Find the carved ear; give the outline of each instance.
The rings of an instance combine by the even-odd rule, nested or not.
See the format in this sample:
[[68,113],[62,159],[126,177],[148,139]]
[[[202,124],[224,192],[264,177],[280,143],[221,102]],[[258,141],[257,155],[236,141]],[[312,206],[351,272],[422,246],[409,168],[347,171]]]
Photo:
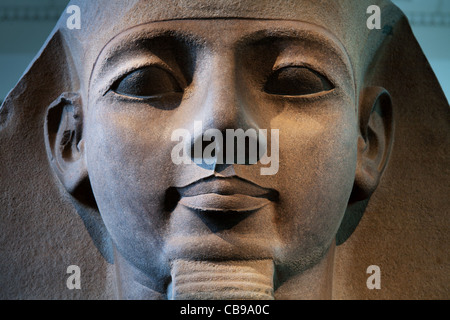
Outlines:
[[394,128],[392,112],[392,104],[390,95],[384,88],[378,87],[369,87],[364,89],[361,95],[359,112],[360,130],[360,136],[358,140],[358,152],[357,165],[354,186],[350,200],[351,203],[368,199],[373,193],[378,185],[387,163],[393,142],[393,134]]
[[75,93],[64,93],[48,107],[46,120],[45,131],[46,149],[53,169],[64,186],[70,194],[75,195],[80,188],[88,179],[88,175],[84,155],[84,143],[82,139],[82,103],[79,95]]

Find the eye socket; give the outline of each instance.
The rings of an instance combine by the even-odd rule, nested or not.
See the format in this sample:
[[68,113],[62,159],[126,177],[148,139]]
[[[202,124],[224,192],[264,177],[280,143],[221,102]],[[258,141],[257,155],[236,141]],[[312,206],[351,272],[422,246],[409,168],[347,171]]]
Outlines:
[[177,80],[167,71],[159,67],[149,66],[132,72],[127,75],[116,83],[113,87],[113,89],[116,93],[129,96],[140,97],[150,97],[173,93],[182,93],[183,91]]
[[275,71],[268,79],[263,90],[270,94],[278,95],[299,96],[313,94],[334,89],[334,87],[330,81],[325,77],[317,72],[306,67],[285,67]]

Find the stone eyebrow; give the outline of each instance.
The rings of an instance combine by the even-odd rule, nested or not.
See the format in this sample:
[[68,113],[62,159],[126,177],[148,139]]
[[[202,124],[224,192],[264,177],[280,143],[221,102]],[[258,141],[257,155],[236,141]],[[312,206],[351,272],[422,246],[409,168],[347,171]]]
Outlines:
[[[307,42],[316,44],[320,54],[316,55],[312,54],[302,57],[301,54],[293,59],[286,55],[284,62],[295,60],[304,65],[309,65],[318,72],[328,76],[330,74],[326,68],[330,68],[329,57],[335,57],[334,61],[338,63],[348,79],[348,89],[353,90],[356,102],[356,77],[354,68],[347,50],[340,40],[336,36],[326,29],[318,26],[303,22],[297,21],[286,21],[291,24],[287,26],[279,26],[275,28],[262,28],[241,36],[235,43],[236,48],[242,48],[256,46],[263,44],[266,40],[270,44],[279,41],[289,43],[291,40],[294,47],[297,40],[300,43]],[[315,63],[309,64],[307,57],[316,58],[320,56],[328,58],[322,61],[326,64]],[[334,79],[329,79],[335,84],[344,82]],[[286,54],[285,49],[280,50],[281,57]],[[333,70],[335,65],[333,62],[332,68]]]
[[[110,74],[109,69],[117,69],[117,64],[126,57],[130,68],[144,66],[144,57],[151,54],[153,45],[149,45],[154,42],[156,50],[164,50],[164,42],[168,39],[176,43],[194,47],[208,47],[209,38],[190,30],[185,30],[166,26],[148,30],[148,24],[144,24],[126,30],[112,38],[101,50],[93,66],[89,80],[89,97],[94,76],[101,77]],[[304,22],[282,20],[288,24],[274,27],[264,26],[247,31],[237,37],[233,42],[233,48],[248,48],[268,40],[273,41],[301,41],[317,43],[322,53],[331,54],[340,62],[352,83],[355,87],[355,76],[349,56],[344,46],[331,32],[321,27]],[[107,87],[108,83],[103,83],[100,91]]]
[[[119,56],[124,53],[127,53],[137,48],[146,48],[145,42],[162,40],[169,38],[176,41],[183,42],[188,42],[197,45],[197,46],[204,45],[205,40],[193,33],[181,30],[172,30],[165,28],[150,30],[144,29],[144,25],[139,27],[136,27],[122,33],[111,39],[101,50],[93,67],[94,70],[97,64],[103,60],[110,62],[110,59],[115,56]],[[134,47],[130,48],[131,43]],[[100,59],[104,57],[107,59]]]
[[312,28],[304,29],[295,29],[283,27],[274,30],[273,28],[263,29],[247,34],[240,38],[236,43],[237,46],[247,46],[256,45],[269,39],[276,40],[294,40],[296,39],[308,41],[313,41],[319,43],[323,46],[325,44],[325,49],[340,58],[340,59],[352,74],[353,78],[353,69],[351,61],[346,49],[339,39],[325,29],[313,25]]
[[[157,60],[162,61],[158,56],[151,57],[152,46],[149,44],[153,42],[158,45],[153,47],[163,51],[164,47],[160,45],[169,38],[179,44],[188,43],[197,46],[205,46],[205,40],[191,33],[180,30],[160,29],[151,30],[145,29],[141,27],[131,29],[120,34],[110,40],[103,48],[100,52],[93,66],[89,80],[89,88],[91,87],[94,75],[102,77],[113,72],[117,74],[126,72],[127,69],[131,70],[151,64]],[[121,63],[124,58],[128,59],[124,66],[119,67],[122,71],[118,70],[116,64]],[[108,82],[101,85],[100,91],[102,91],[111,84]],[[108,72],[112,69],[115,71]],[[138,51],[142,54],[137,54]]]

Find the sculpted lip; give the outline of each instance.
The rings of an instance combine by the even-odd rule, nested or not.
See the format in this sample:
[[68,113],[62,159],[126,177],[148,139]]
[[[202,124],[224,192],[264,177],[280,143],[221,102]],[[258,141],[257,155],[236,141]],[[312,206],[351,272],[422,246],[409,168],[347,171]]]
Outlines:
[[181,197],[179,203],[191,209],[202,211],[209,211],[224,212],[228,211],[243,212],[247,212],[257,210],[268,204],[272,201],[276,201],[278,197],[278,191],[261,187],[244,179],[236,177],[227,178],[211,177],[196,182],[186,187],[177,189]]

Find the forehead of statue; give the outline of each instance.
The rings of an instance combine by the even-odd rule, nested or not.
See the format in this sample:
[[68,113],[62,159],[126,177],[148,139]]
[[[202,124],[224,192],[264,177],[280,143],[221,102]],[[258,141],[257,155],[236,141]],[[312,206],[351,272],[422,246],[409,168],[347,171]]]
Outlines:
[[[128,1],[116,0],[102,0],[92,1],[72,0],[68,6],[76,6],[80,9],[81,21],[81,28],[77,30],[71,30],[67,28],[68,13],[63,13],[57,28],[63,35],[67,43],[82,86],[87,85],[94,66],[100,53],[111,40],[130,29],[140,25],[154,22],[167,21],[205,19],[214,20],[240,19],[255,20],[278,21],[282,20],[304,22],[327,31],[342,44],[356,69],[360,60],[364,59],[360,49],[367,40],[367,34],[371,31],[366,28],[368,6],[375,4],[385,7],[392,7],[391,1],[383,0],[356,0],[334,1],[288,0],[284,1],[262,0],[219,0],[215,1],[207,0],[132,0]],[[210,35],[224,36],[220,30],[214,30]]]
[[[158,21],[185,19],[221,19],[234,18],[288,20],[304,21],[333,30],[339,38],[348,34],[347,29],[352,27],[355,23],[363,22],[360,27],[365,25],[367,6],[376,3],[385,4],[385,0],[355,0],[335,1],[287,0],[283,1],[261,0],[188,0],[131,0],[127,1],[115,0],[100,0],[94,1],[72,0],[68,5],[80,8],[82,20],[82,26],[78,33],[81,38],[101,37],[106,38],[139,24]],[[66,18],[63,13],[62,22]]]
[[268,65],[273,68],[289,65],[305,65],[335,80],[350,91],[354,81],[352,66],[345,48],[339,40],[326,29],[308,23],[296,21],[232,18],[234,19],[188,19],[153,22],[139,25],[129,29],[114,37],[101,51],[94,65],[93,72],[90,78],[91,93],[103,95],[110,85],[129,71],[144,67],[150,63],[157,65],[163,64],[167,68],[174,63],[179,67],[196,64],[192,60],[207,60],[223,71],[229,68],[235,68],[251,57],[252,61],[259,61],[259,66]]

